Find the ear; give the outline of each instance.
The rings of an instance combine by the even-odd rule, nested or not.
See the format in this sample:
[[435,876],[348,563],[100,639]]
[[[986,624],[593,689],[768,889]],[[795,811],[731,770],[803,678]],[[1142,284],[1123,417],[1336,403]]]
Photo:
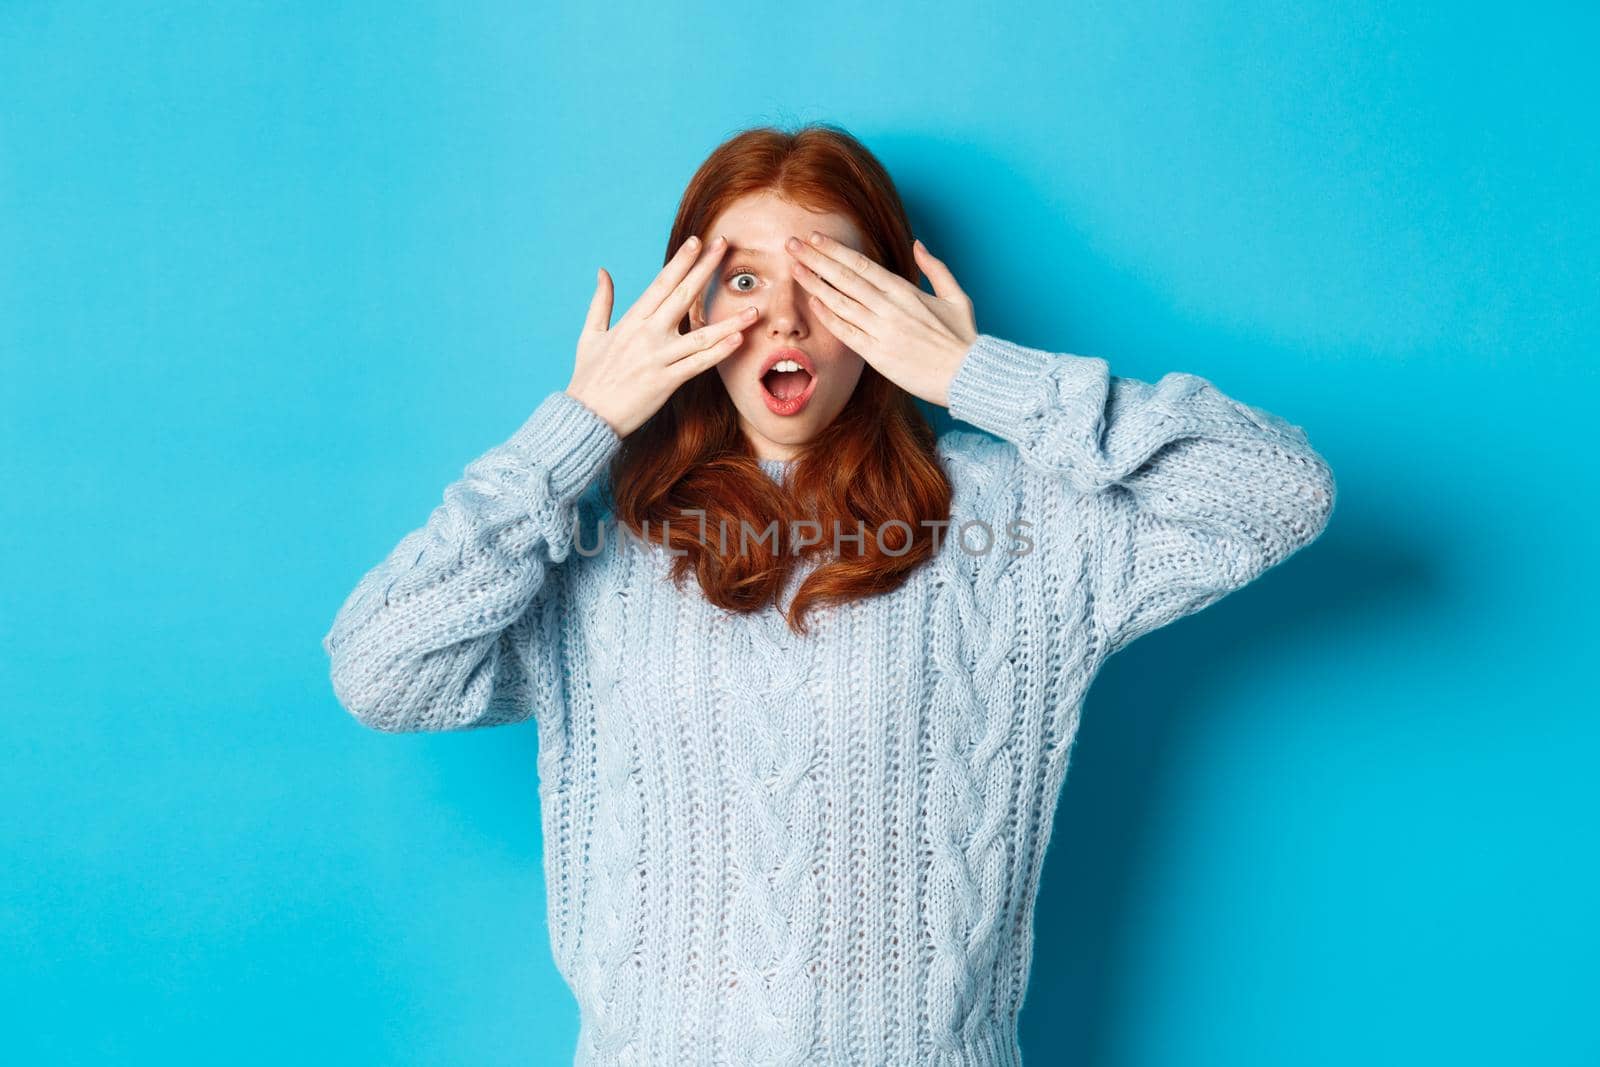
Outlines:
[[705,294],[702,290],[691,303],[688,312],[692,329],[698,329],[704,327],[707,323],[704,311]]

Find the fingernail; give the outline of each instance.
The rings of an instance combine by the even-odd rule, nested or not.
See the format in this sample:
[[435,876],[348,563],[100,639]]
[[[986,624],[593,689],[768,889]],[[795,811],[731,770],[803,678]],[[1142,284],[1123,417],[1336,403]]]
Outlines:
[[746,318],[753,318],[756,314],[756,309],[753,307],[746,307],[741,314]]
[[821,245],[823,241],[823,237],[821,233],[816,231],[813,231],[810,236],[811,243],[815,245]]

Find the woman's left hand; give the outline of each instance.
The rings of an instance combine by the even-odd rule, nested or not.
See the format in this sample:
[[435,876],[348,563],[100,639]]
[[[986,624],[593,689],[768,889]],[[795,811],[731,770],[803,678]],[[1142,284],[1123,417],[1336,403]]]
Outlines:
[[793,236],[784,245],[792,258],[794,278],[810,293],[810,305],[826,328],[882,374],[908,392],[931,403],[948,406],[949,385],[977,335],[972,302],[943,263],[918,241],[913,245],[917,263],[934,288],[933,296],[877,263],[864,254],[815,231],[806,243]]

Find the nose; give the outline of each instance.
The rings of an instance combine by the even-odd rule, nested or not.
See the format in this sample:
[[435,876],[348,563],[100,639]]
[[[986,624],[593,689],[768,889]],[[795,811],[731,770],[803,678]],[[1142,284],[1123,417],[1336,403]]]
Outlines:
[[809,330],[805,309],[809,294],[794,278],[787,275],[773,280],[766,308],[766,330],[769,337],[777,339],[801,339],[808,336]]

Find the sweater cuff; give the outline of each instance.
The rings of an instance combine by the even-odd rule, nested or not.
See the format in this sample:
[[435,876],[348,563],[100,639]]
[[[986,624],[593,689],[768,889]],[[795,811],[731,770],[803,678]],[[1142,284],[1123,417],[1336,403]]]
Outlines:
[[1103,388],[1109,366],[1102,358],[1054,353],[1024,346],[987,334],[978,335],[949,385],[947,407],[952,416],[1009,440],[1017,441],[1024,426],[1048,407],[1076,398],[1093,396],[1096,388]]
[[507,442],[510,448],[547,468],[551,491],[555,498],[564,502],[578,497],[621,446],[621,438],[607,421],[582,402],[564,391],[556,391],[546,397]]
[[947,406],[951,415],[987,431],[1009,438],[1015,427],[1039,409],[1047,387],[1045,373],[1055,357],[1040,350],[1024,347],[987,334],[980,334],[971,346],[949,385]]

